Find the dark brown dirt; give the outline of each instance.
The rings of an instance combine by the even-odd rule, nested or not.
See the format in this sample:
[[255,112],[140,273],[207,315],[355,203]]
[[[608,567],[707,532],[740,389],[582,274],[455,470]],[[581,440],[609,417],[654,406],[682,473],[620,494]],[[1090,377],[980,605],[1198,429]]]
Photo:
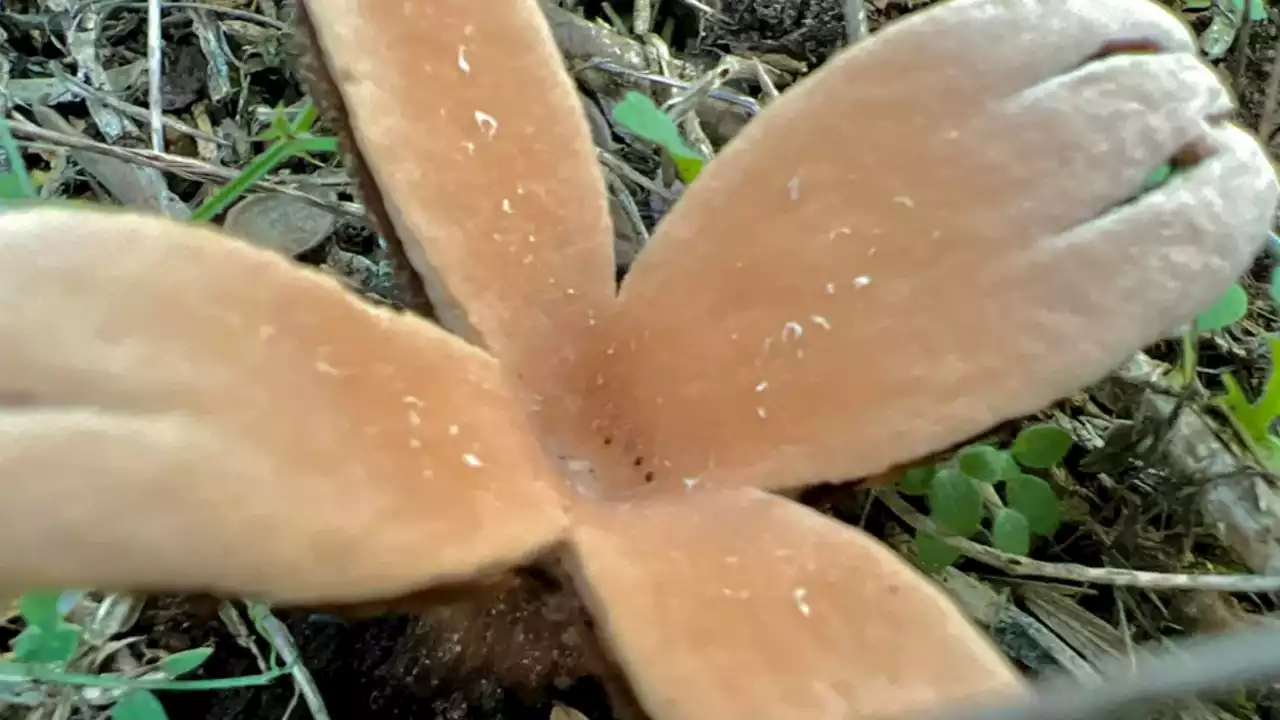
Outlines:
[[734,53],[776,53],[813,63],[822,62],[845,42],[842,0],[723,0],[718,5],[729,22],[710,22],[706,24],[701,42],[703,47],[712,47]]

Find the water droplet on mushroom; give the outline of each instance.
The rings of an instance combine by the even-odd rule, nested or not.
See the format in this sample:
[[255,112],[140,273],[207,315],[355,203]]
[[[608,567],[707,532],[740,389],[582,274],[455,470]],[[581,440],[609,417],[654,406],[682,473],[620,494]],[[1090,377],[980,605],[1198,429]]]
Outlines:
[[800,323],[793,321],[789,321],[784,324],[781,336],[784,342],[793,339],[799,339],[803,334],[804,329]]
[[410,409],[407,415],[410,425],[417,426],[421,425],[421,418],[418,412],[414,409]]
[[893,198],[894,202],[909,208],[914,208],[915,206],[914,201],[911,197],[907,196],[897,196]]
[[700,478],[694,477],[687,477],[683,479],[683,483],[686,489],[687,490],[691,490],[700,482]]
[[806,600],[807,593],[807,589],[802,587],[798,587],[793,590],[792,595],[798,609],[802,615],[806,617],[810,616],[811,609]]
[[769,384],[768,381],[762,381],[755,386],[755,390],[757,393],[762,392],[767,388]]
[[315,364],[315,369],[320,373],[333,376],[337,376],[341,373],[336,368],[324,361],[317,361]]
[[509,199],[504,198],[502,202],[502,207],[504,212],[508,214],[514,213],[513,212]]
[[498,121],[492,116],[477,109],[474,113],[475,120],[481,131],[486,133],[490,140],[494,137],[498,128]]
[[474,29],[473,25],[468,24],[464,26],[463,32],[464,36],[469,36],[473,33]]
[[810,315],[811,319],[814,323],[823,328],[828,330],[832,328],[830,324],[825,317],[818,315]]
[[870,276],[863,275],[854,279],[853,284],[857,287],[864,287],[870,284],[871,280]]
[[825,286],[825,290],[826,294],[835,294],[836,288],[836,283],[827,283]]
[[459,431],[459,426],[455,424],[451,424],[448,428],[448,433],[450,436],[454,436],[458,435]]
[[536,237],[532,235],[528,235],[526,240],[530,243],[536,243]]
[[798,176],[792,178],[788,183],[788,190],[789,196],[792,201],[798,200],[800,196],[800,179]]
[[767,413],[766,409],[762,406],[758,406],[756,409],[757,415],[762,419],[767,419]]
[[421,449],[421,443],[418,438],[410,438],[408,444],[410,448],[415,449]]
[[404,396],[402,399],[403,402],[407,404],[414,405],[419,407],[423,407],[424,403],[418,398],[414,396]]
[[469,73],[471,68],[465,57],[465,46],[459,46],[458,53],[458,67],[465,73]]
[[475,152],[475,144],[470,142],[463,142],[462,144],[467,150],[468,154],[474,156]]
[[475,467],[481,467],[483,464],[479,458],[473,454],[467,453],[462,456],[463,460],[468,466]]

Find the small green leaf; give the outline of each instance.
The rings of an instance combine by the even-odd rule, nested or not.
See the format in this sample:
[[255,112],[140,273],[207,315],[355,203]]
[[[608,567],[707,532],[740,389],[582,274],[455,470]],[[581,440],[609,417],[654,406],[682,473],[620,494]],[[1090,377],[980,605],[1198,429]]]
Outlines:
[[962,449],[957,455],[957,465],[962,472],[975,479],[983,482],[992,483],[1000,479],[1009,466],[1007,453],[985,444],[976,444]]
[[1041,478],[1029,475],[1020,475],[1006,481],[1006,494],[1009,507],[1021,513],[1027,520],[1030,531],[1045,536],[1051,535],[1058,527],[1061,521],[1061,508],[1060,503],[1051,486]]
[[9,171],[0,176],[0,205],[8,205],[7,200],[27,199],[36,197],[36,192],[32,183],[30,174],[16,141],[11,133],[9,121],[0,114],[0,147],[8,161]]
[[898,483],[898,490],[903,493],[914,496],[927,496],[937,469],[932,465],[909,468],[904,472],[902,480]]
[[65,663],[73,657],[78,646],[81,632],[81,628],[70,623],[59,621],[60,625],[50,628],[31,626],[24,629],[13,641],[12,646],[15,658],[21,662],[32,663]]
[[1072,436],[1059,426],[1048,424],[1039,424],[1024,428],[1017,436],[1012,446],[1013,457],[1024,467],[1044,469],[1050,468],[1061,462],[1066,455],[1073,442]]
[[[1249,21],[1254,22],[1268,20],[1266,0],[1254,0],[1250,5]],[[1236,13],[1242,13],[1248,0],[1230,0]]]
[[23,594],[19,600],[19,611],[23,619],[28,625],[44,629],[55,629],[61,619],[61,614],[58,609],[60,593],[56,591],[32,591]]
[[211,656],[213,649],[208,647],[199,647],[176,653],[165,658],[158,664],[158,669],[170,677],[177,677],[195,670],[199,667]]
[[947,544],[937,537],[924,531],[918,531],[916,535],[916,544],[917,558],[921,566],[928,570],[937,571],[952,565],[963,553]]
[[1146,178],[1142,192],[1145,193],[1162,185],[1173,175],[1173,167],[1172,163],[1166,163],[1154,171]]
[[1030,548],[1030,530],[1027,518],[1016,510],[1009,508],[1003,508],[997,513],[992,526],[992,545],[997,549],[1007,553],[1018,555],[1026,555]]
[[674,121],[655,104],[647,95],[631,90],[614,108],[612,114],[614,121],[632,133],[663,148],[675,161],[682,180],[687,183],[692,182],[706,162],[705,158],[685,141]]
[[698,176],[705,165],[706,161],[700,157],[693,158],[679,155],[672,155],[673,162],[676,168],[677,173],[681,180],[687,185],[692,183]]
[[1247,311],[1248,301],[1247,294],[1241,285],[1237,283],[1231,286],[1215,303],[1198,315],[1195,322],[1195,331],[1199,333],[1210,332],[1224,328],[1237,322],[1244,317]]
[[1002,451],[1000,454],[1000,464],[998,478],[999,482],[1023,473],[1023,470],[1015,458],[1011,451]]
[[340,147],[336,137],[305,135],[291,140],[293,153],[300,156],[315,153],[336,153]]
[[112,708],[110,716],[113,720],[167,720],[167,715],[162,705],[153,693],[145,690],[132,690],[122,695],[120,699]]
[[930,517],[944,528],[964,537],[971,535],[980,528],[983,515],[982,495],[979,482],[956,469],[945,468],[938,471],[932,482],[929,495]]

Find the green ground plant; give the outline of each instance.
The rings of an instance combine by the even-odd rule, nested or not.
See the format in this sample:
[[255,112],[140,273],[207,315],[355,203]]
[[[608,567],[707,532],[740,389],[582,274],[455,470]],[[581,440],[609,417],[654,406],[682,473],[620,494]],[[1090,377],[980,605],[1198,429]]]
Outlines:
[[[1060,463],[1074,443],[1070,434],[1054,424],[1035,424],[1023,429],[1007,449],[984,443],[973,444],[961,449],[944,463],[908,469],[898,488],[903,493],[927,498],[930,519],[941,529],[965,538],[983,536],[996,550],[1026,556],[1037,538],[1049,538],[1060,526],[1062,509],[1055,491],[1042,475]],[[919,530],[916,537],[918,561],[925,569],[938,570],[953,564],[962,553],[927,530]]]

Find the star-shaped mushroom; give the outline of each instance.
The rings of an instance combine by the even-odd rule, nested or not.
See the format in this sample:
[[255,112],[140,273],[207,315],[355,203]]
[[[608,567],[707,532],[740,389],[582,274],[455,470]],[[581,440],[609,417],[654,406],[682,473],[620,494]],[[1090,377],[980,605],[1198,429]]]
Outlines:
[[[345,129],[347,148],[379,230],[402,245],[433,302],[440,325],[364,303],[330,279],[207,228],[116,211],[47,207],[0,214],[2,412],[0,416],[0,585],[208,591],[294,603],[360,602],[473,580],[545,557],[567,571],[640,705],[652,718],[835,718],[906,714],[980,694],[1021,692],[1019,676],[939,589],[875,539],[779,495],[817,482],[871,476],[1039,408],[1103,376],[1128,355],[1209,304],[1250,262],[1266,236],[1277,201],[1277,177],[1257,141],[1227,120],[1234,104],[1176,17],[1148,0],[954,0],[900,22],[837,57],[765,110],[714,160],[665,219],[619,289],[615,286],[606,198],[579,103],[535,0],[305,0],[315,93]],[[1165,185],[1143,191],[1146,177],[1175,157],[1180,169]]]

